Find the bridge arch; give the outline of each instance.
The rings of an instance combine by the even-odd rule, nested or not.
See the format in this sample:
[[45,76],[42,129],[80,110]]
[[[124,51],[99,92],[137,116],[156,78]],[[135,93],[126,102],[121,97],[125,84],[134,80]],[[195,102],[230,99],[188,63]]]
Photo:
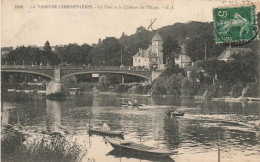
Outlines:
[[48,78],[51,80],[54,80],[54,77],[50,75],[47,74],[34,71],[24,70],[13,70],[7,69],[9,70],[5,69],[1,69],[1,72],[12,73],[21,73],[34,74],[47,77]]
[[98,73],[98,74],[102,73],[103,75],[103,73],[114,74],[129,75],[136,76],[142,78],[143,78],[149,81],[151,80],[150,76],[147,76],[140,74],[127,71],[84,71],[80,72],[76,72],[68,74],[62,76],[61,79],[63,79],[67,77],[76,75],[85,74],[91,74],[95,73],[94,74]]

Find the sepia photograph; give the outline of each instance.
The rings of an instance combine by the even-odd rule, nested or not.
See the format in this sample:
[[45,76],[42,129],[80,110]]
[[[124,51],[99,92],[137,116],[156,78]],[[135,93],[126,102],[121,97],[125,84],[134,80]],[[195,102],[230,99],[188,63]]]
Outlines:
[[260,162],[260,43],[259,38],[260,0],[1,0],[1,106],[1,162],[8,162],[206,162]]

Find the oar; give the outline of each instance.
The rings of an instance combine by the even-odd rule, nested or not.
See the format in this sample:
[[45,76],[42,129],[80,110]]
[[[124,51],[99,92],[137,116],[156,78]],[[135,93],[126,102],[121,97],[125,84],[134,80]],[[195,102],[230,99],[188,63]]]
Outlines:
[[120,162],[121,162],[121,138],[120,140]]
[[17,111],[17,115],[18,119],[17,124],[18,128],[22,130],[25,130],[23,126],[22,126],[20,122],[18,108]]
[[220,162],[220,133],[219,135],[218,138],[219,136],[218,143],[218,162]]
[[140,137],[140,143],[139,154],[140,156],[141,150],[141,135]]
[[89,144],[91,148],[90,134],[90,117],[89,119],[88,131],[89,139]]

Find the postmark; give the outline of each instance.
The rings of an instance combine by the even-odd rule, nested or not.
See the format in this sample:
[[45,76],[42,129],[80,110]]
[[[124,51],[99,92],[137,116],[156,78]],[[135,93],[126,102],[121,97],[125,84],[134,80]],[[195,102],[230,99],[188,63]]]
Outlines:
[[258,35],[258,28],[256,20],[255,10],[255,6],[251,5],[252,6],[246,6],[221,8],[217,8],[213,9],[214,24],[215,30],[215,41],[216,43],[220,43],[247,42],[258,38],[257,33]]

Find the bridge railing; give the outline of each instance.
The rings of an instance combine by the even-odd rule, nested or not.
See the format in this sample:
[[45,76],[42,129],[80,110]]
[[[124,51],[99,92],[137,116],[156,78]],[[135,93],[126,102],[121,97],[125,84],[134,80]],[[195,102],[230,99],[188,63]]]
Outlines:
[[4,69],[14,69],[12,68],[19,69],[52,69],[56,68],[65,69],[83,69],[97,71],[119,71],[117,70],[126,71],[151,71],[150,69],[142,67],[124,66],[123,67],[115,66],[89,66],[71,65],[1,65],[1,68]]
[[1,65],[1,68],[4,69],[14,69],[12,68],[21,69],[52,69],[57,68],[57,66],[51,65]]
[[98,71],[112,71],[110,70],[115,71],[121,70],[124,71],[151,71],[147,68],[138,67],[126,66],[122,67],[114,66],[65,66],[60,68],[65,69],[84,69]]

